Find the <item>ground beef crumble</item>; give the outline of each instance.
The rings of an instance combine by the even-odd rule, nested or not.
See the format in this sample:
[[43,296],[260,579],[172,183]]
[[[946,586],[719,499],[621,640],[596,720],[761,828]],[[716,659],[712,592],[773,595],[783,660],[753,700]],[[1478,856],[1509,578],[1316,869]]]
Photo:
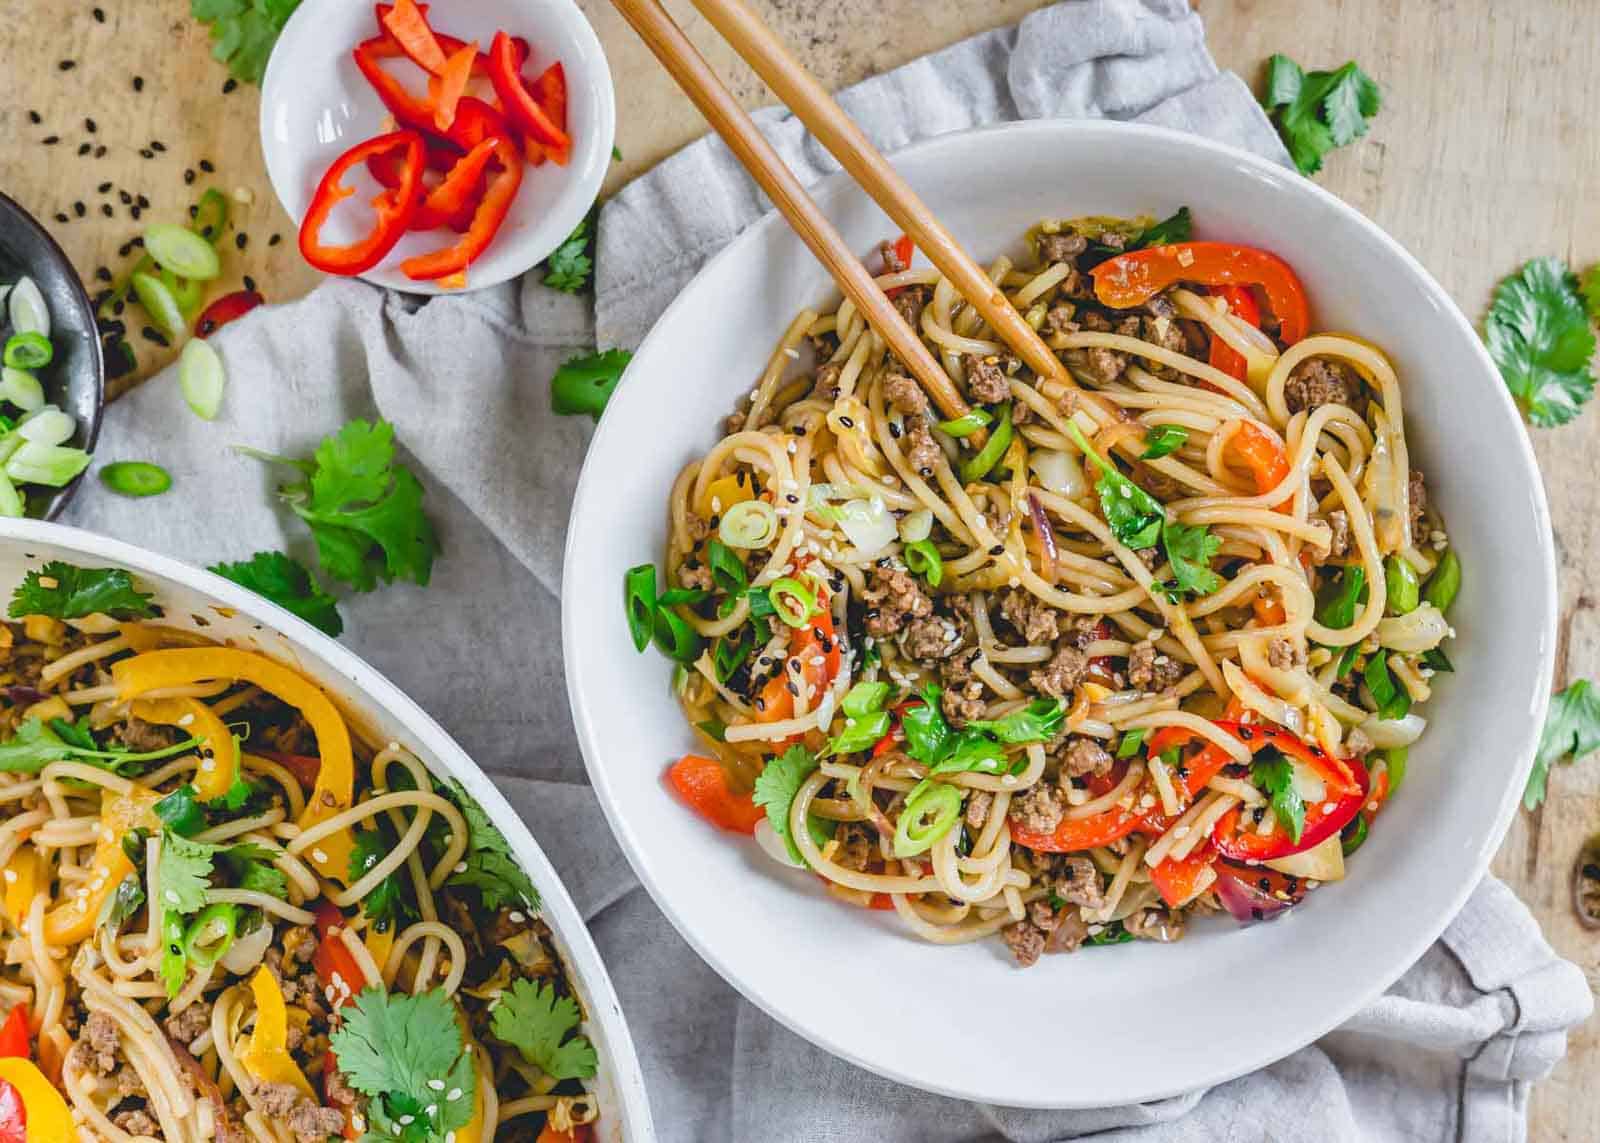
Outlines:
[[871,568],[863,598],[867,608],[865,625],[866,633],[878,639],[898,635],[912,620],[927,618],[933,614],[933,602],[916,580],[907,572],[875,565]]
[[1088,671],[1089,659],[1082,651],[1064,639],[1058,646],[1053,657],[1041,668],[1030,672],[1029,682],[1034,689],[1055,698],[1065,698],[1082,682]]
[[981,356],[966,354],[963,358],[969,396],[977,403],[992,404],[1007,400],[1010,396],[1007,368],[1012,362],[997,355]]
[[1060,614],[1056,609],[1025,590],[1008,588],[1000,597],[1000,613],[1002,618],[1019,633],[1025,642],[1032,645],[1051,643],[1058,637]]
[[1143,642],[1134,646],[1128,657],[1128,679],[1130,686],[1141,691],[1153,693],[1161,691],[1176,684],[1186,673],[1185,665],[1158,651],[1153,643]]
[[1296,413],[1329,404],[1352,406],[1359,391],[1359,385],[1351,369],[1341,362],[1314,356],[1294,368],[1285,385],[1284,396],[1289,410]]
[[905,415],[926,415],[929,409],[928,399],[921,386],[914,378],[898,372],[886,374],[883,381],[883,396],[895,409]]

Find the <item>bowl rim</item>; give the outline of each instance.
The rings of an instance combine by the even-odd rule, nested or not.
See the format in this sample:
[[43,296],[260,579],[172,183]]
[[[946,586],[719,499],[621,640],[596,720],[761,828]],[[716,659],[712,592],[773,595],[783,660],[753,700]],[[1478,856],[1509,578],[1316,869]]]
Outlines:
[[611,1070],[620,1107],[622,1137],[633,1143],[648,1143],[656,1136],[639,1058],[609,971],[561,876],[529,828],[489,775],[441,725],[393,682],[346,647],[280,606],[214,573],[142,547],[66,525],[32,519],[0,519],[0,543],[25,547],[29,542],[81,551],[85,556],[135,572],[159,576],[242,613],[283,637],[293,647],[304,647],[332,668],[361,700],[392,715],[418,743],[456,773],[478,798],[497,825],[510,820],[521,833],[518,859],[534,858],[530,871],[540,889],[541,915],[548,915],[569,962],[567,966],[587,997],[588,1020],[602,1028],[607,1050],[601,1061]]
[[[93,455],[102,426],[106,401],[105,390],[106,385],[104,352],[95,306],[86,286],[71,260],[54,237],[28,210],[7,194],[0,192],[0,210],[13,210],[25,226],[42,240],[48,257],[58,262],[65,268],[75,304],[88,316],[93,370],[93,410],[87,428],[84,449]],[[47,521],[55,521],[71,502],[89,474],[86,469],[51,498],[51,505],[43,518]]]
[[[1409,271],[1459,333],[1490,377],[1499,373],[1467,316],[1429,271],[1395,239],[1362,212],[1303,176],[1254,153],[1191,133],[1148,124],[1093,119],[1036,119],[976,126],[923,139],[890,153],[893,161],[959,148],[977,136],[1013,135],[1019,147],[1058,142],[1063,135],[1108,139],[1140,136],[1149,141],[1243,165],[1247,173],[1274,186],[1276,194],[1304,194],[1365,232],[1392,259]],[[1529,719],[1495,811],[1487,842],[1470,856],[1470,876],[1463,876],[1451,897],[1436,902],[1416,937],[1390,957],[1391,970],[1333,1010],[1321,1023],[1285,1040],[1290,1046],[1239,1054],[1242,1062],[1206,1065],[1198,1082],[1154,1086],[1136,1095],[1140,1103],[1213,1087],[1284,1059],[1339,1027],[1383,993],[1435,943],[1481,881],[1510,824],[1532,764],[1554,677],[1556,640],[1538,639],[1538,704]],[[573,659],[583,634],[582,619],[564,596],[562,629],[567,687],[580,749],[606,819],[641,883],[680,935],[723,980],[779,1024],[831,1054],[897,1083],[964,1100],[992,1103],[994,1093],[970,1087],[930,1084],[896,1064],[863,1058],[835,1038],[791,1019],[774,999],[753,989],[739,971],[700,934],[689,930],[663,893],[647,856],[617,806],[606,765],[594,743],[597,712],[577,686]],[[1515,425],[1514,468],[1529,489],[1542,540],[1536,555],[1541,565],[1546,607],[1538,635],[1555,635],[1559,601],[1553,533],[1545,490],[1526,429],[1505,385],[1495,384],[1491,401]],[[660,315],[634,353],[633,361],[648,360],[648,352],[679,309],[689,307],[695,281],[758,243],[760,235],[788,225],[774,208],[745,228],[703,266]],[[616,419],[602,417],[588,448],[572,502],[571,521],[585,520],[601,509],[604,481],[596,475],[609,451]],[[827,214],[853,182],[847,172],[836,172],[807,189]],[[1062,1109],[1108,1106],[1107,1100],[1065,1100],[1045,1094],[1023,1100],[1008,1092],[1004,1104],[1025,1108]],[[569,526],[563,562],[563,581],[575,576],[580,536],[591,531]],[[638,370],[631,364],[619,384],[625,388]]]
[[[616,97],[610,66],[597,32],[575,0],[508,0],[556,14],[581,51],[582,73],[564,57],[560,60],[568,72],[569,101],[574,87],[595,93],[597,143],[585,148],[587,158],[580,163],[577,158],[565,169],[569,181],[539,225],[549,227],[554,239],[527,246],[537,255],[519,269],[475,279],[469,274],[466,287],[446,290],[435,282],[407,280],[387,257],[372,269],[354,277],[380,288],[424,297],[466,295],[516,280],[536,268],[570,235],[597,202],[613,156],[616,126]],[[257,124],[259,142],[269,181],[279,204],[298,232],[303,217],[291,209],[281,180],[294,178],[287,148],[275,144],[270,119],[277,102],[270,98],[291,68],[289,51],[273,51],[263,74]],[[306,0],[293,12],[280,35],[279,43],[295,44],[296,21],[309,25],[316,2]]]

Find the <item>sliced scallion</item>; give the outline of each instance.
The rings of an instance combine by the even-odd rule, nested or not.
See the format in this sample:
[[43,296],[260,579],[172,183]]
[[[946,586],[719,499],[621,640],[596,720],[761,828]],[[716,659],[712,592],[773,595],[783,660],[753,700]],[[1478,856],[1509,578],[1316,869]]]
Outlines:
[[717,587],[729,596],[743,593],[748,587],[748,574],[742,561],[721,540],[713,539],[707,544],[707,562]]
[[1443,613],[1447,611],[1460,591],[1462,575],[1462,566],[1453,548],[1445,552],[1422,594],[1422,598]]
[[657,646],[670,658],[679,663],[690,663],[698,657],[704,640],[674,611],[669,608],[658,608],[655,613],[654,624],[654,638]]
[[926,851],[955,825],[961,811],[961,795],[955,787],[947,784],[924,782],[914,790],[901,811],[895,830],[894,853],[897,858],[914,857]]
[[723,513],[718,530],[719,538],[729,547],[750,550],[767,546],[776,538],[779,528],[778,516],[773,506],[761,500],[749,500],[731,506]]
[[196,205],[191,229],[197,234],[212,244],[217,243],[223,235],[228,221],[230,208],[227,197],[215,188],[208,188],[203,194]]
[[943,567],[942,556],[931,541],[925,539],[904,545],[903,554],[907,567],[913,574],[922,576],[931,587],[937,588],[942,581]]
[[44,407],[45,397],[42,385],[35,376],[25,371],[5,366],[0,372],[0,399],[10,403],[25,412],[32,412]]
[[168,490],[172,484],[172,478],[166,470],[152,463],[139,461],[122,461],[104,466],[99,473],[102,483],[113,492],[127,497],[138,498],[158,495]]
[[629,569],[625,574],[625,606],[630,635],[637,651],[643,652],[650,643],[654,630],[654,620],[657,607],[656,592],[657,578],[655,564],[646,563]]
[[178,375],[179,387],[188,406],[199,417],[208,421],[215,419],[219,411],[225,385],[225,373],[221,359],[214,348],[204,339],[194,338],[185,344],[179,359]]
[[961,467],[961,478],[964,483],[971,483],[982,479],[990,473],[1000,461],[1009,447],[1013,436],[1011,406],[1007,404],[1001,407],[999,420],[985,445],[979,453],[965,461]]
[[38,287],[31,278],[23,277],[12,287],[7,298],[9,318],[15,333],[36,332],[48,338],[51,332],[51,322],[48,307]]
[[159,278],[173,296],[185,318],[186,322],[194,317],[204,299],[204,285],[199,281],[182,277],[163,266]]
[[812,591],[798,580],[791,577],[783,577],[773,583],[769,589],[768,596],[779,619],[790,627],[798,628],[803,626],[816,609],[816,598]]
[[211,281],[221,274],[220,258],[212,241],[186,228],[172,224],[156,223],[146,228],[144,235],[144,248],[158,264],[180,276],[198,282]]
[[992,423],[994,417],[987,410],[980,407],[972,409],[961,417],[939,422],[937,426],[939,430],[952,437],[961,438],[968,436]]
[[25,501],[23,496],[10,480],[0,471],[0,516],[15,518],[21,518],[25,513]]
[[11,368],[29,370],[39,369],[48,365],[53,358],[53,347],[48,337],[35,331],[14,333],[6,342],[3,354],[4,365]]
[[1409,562],[1399,555],[1391,555],[1385,559],[1386,587],[1386,610],[1391,615],[1404,615],[1416,609],[1419,603],[1419,581],[1416,571]]
[[14,481],[57,487],[64,486],[78,476],[90,463],[90,455],[81,449],[25,441],[6,461],[4,473]]
[[876,711],[881,711],[890,691],[890,684],[882,681],[862,682],[855,683],[840,702],[840,709],[847,718],[862,718]]
[[50,405],[46,405],[16,427],[16,432],[26,441],[49,445],[61,445],[70,440],[76,430],[76,423],[72,416]]
[[185,328],[183,314],[170,290],[154,275],[141,272],[132,275],[131,282],[134,293],[156,327],[163,333],[172,338],[181,336]]

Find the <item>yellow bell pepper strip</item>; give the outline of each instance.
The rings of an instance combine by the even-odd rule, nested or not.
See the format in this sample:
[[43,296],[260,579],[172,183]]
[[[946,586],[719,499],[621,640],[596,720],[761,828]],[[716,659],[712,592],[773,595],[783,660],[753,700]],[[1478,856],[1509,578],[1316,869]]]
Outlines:
[[220,718],[206,705],[193,698],[169,698],[135,701],[132,707],[134,715],[150,723],[179,727],[189,735],[203,740],[210,754],[209,760],[204,755],[194,783],[201,799],[210,800],[220,798],[227,794],[238,772],[238,754],[232,734]]
[[136,787],[131,794],[108,796],[103,800],[100,837],[97,843],[84,896],[71,896],[46,912],[44,938],[47,944],[60,946],[76,944],[92,937],[104,903],[135,868],[122,849],[123,836],[137,828],[157,829],[161,824],[152,810],[159,794]]
[[254,1030],[244,1041],[238,1053],[239,1064],[259,1083],[290,1084],[313,1102],[318,1099],[309,1082],[290,1054],[287,1045],[288,1019],[286,1003],[279,984],[268,968],[261,966],[250,982],[256,1004],[256,1020]]
[[754,499],[754,480],[744,473],[725,475],[709,483],[704,496],[696,505],[697,513],[707,519],[721,514],[733,505]]
[[0,1058],[0,1079],[16,1088],[21,1096],[26,1116],[26,1143],[59,1143],[78,1138],[78,1132],[65,1099],[37,1065],[24,1058]]
[[[151,691],[213,679],[230,679],[254,684],[298,710],[312,728],[321,761],[315,786],[298,823],[304,831],[348,808],[352,804],[354,775],[353,757],[348,728],[337,708],[320,687],[292,670],[260,654],[229,648],[168,648],[144,653],[114,664],[111,669],[120,700],[128,701]],[[353,839],[346,830],[320,840],[306,855],[321,874],[342,884],[347,883]]]
[[15,926],[20,926],[40,885],[40,860],[38,852],[32,846],[25,846],[16,852],[8,863],[4,873],[5,885],[3,903],[6,918]]
[[391,922],[388,927],[380,931],[369,924],[364,934],[363,944],[373,961],[380,969],[384,967],[394,943],[396,926]]

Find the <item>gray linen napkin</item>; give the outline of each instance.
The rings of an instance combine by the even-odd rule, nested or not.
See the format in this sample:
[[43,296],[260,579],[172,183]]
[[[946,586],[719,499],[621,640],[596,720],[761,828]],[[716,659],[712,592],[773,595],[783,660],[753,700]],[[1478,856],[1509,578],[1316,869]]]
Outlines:
[[[1263,1071],[1203,1092],[1139,1106],[1047,1114],[963,1103],[902,1088],[829,1057],[744,1002],[693,954],[637,885],[588,789],[566,706],[559,642],[560,565],[566,515],[589,427],[550,415],[547,380],[562,358],[596,343],[633,346],[697,266],[762,213],[766,205],[718,142],[696,142],[620,193],[601,214],[597,311],[529,281],[422,305],[352,282],[331,282],[300,302],[261,310],[218,336],[231,380],[220,421],[206,425],[185,412],[172,375],[156,378],[111,409],[98,460],[157,459],[174,472],[175,491],[152,501],[121,501],[90,484],[73,507],[69,521],[202,564],[281,546],[310,557],[303,528],[271,503],[276,473],[225,448],[232,441],[299,455],[351,416],[391,419],[425,485],[445,550],[427,590],[400,584],[345,602],[346,642],[421,702],[501,784],[561,871],[606,957],[642,1056],[661,1138],[674,1141],[898,1140],[1063,1140],[1101,1132],[1121,1140],[1524,1140],[1527,1090],[1564,1055],[1566,1034],[1592,1006],[1582,974],[1547,947],[1527,910],[1500,883],[1488,878],[1436,946],[1384,996],[1332,1036]],[[1072,0],[850,89],[841,100],[882,148],[946,131],[1015,117],[1110,116],[1189,129],[1284,161],[1281,146],[1238,77],[1218,73],[1185,0]],[[836,168],[788,115],[769,110],[758,119],[806,181]]]

